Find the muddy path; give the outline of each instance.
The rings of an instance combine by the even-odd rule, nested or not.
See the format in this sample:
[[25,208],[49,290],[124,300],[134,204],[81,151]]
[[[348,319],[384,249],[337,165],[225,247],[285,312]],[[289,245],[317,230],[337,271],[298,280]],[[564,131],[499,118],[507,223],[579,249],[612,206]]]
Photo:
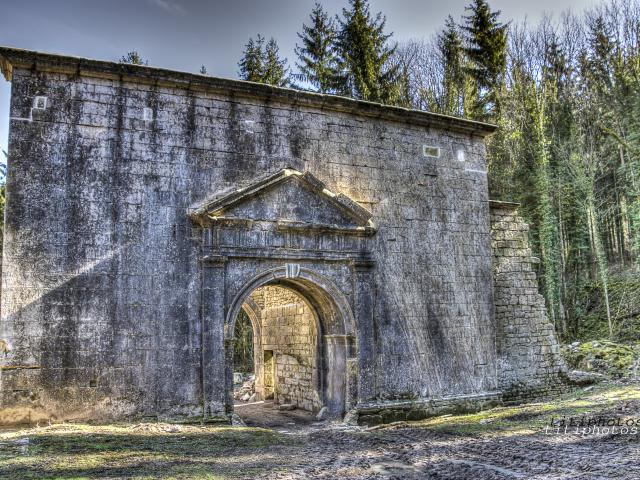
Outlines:
[[[351,427],[329,422],[314,422],[300,414],[299,421],[276,410],[265,416],[265,427],[270,421],[276,430],[296,437],[298,447],[273,450],[284,461],[271,472],[251,478],[289,480],[300,479],[448,479],[640,479],[640,428],[624,427],[626,423],[640,426],[640,400],[618,398],[614,396],[608,404],[592,409],[561,405],[557,408],[544,404],[494,410],[494,414],[480,414],[477,418],[469,417],[469,424],[449,423],[447,418],[427,422],[367,428]],[[588,421],[617,422],[618,429],[588,427]],[[252,413],[258,416],[266,407],[256,406]],[[577,426],[569,426],[572,417]]]
[[579,435],[546,435],[542,433],[460,435],[409,427],[364,431],[350,431],[328,430],[304,434],[304,446],[291,457],[292,451],[282,452],[287,458],[288,469],[279,473],[272,472],[254,478],[267,479],[330,479],[341,478],[357,480],[372,479],[538,479],[640,479],[640,443],[637,437],[614,435],[584,438]]

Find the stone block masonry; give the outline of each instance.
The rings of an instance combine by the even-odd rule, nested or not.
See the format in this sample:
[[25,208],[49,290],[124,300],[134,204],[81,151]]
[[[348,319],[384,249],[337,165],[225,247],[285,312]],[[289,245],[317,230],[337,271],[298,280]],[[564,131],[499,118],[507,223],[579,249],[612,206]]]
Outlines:
[[505,401],[514,402],[545,396],[564,391],[569,387],[565,380],[567,369],[561,356],[554,328],[548,319],[544,297],[539,294],[537,278],[532,265],[538,260],[533,258],[528,239],[529,227],[517,213],[517,204],[505,202],[491,202],[491,233],[494,262],[494,273],[493,277],[497,328],[498,380]]

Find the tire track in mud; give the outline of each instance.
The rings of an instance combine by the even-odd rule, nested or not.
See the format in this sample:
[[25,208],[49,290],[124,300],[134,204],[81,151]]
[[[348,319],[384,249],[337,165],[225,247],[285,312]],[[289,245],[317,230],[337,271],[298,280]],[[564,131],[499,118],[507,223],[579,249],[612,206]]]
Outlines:
[[598,479],[640,479],[640,442],[637,436],[608,436],[584,438],[578,435],[548,436],[541,433],[467,435],[444,433],[426,429],[425,428],[385,428],[374,431],[359,429],[347,430],[327,428],[323,430],[297,433],[302,445],[294,451],[282,452],[283,463],[278,466],[284,470],[253,478],[275,480],[330,479],[344,478],[352,480],[473,479],[501,480],[525,478],[533,480]]

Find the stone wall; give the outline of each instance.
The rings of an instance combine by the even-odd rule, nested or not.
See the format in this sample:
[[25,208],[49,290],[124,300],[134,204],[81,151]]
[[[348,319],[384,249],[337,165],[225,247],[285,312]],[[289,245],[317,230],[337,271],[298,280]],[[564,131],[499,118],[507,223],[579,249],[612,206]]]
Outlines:
[[[13,351],[1,360],[0,423],[42,419],[105,418],[144,415],[167,417],[202,415],[205,377],[210,414],[227,415],[223,323],[203,323],[203,297],[216,295],[215,308],[228,306],[234,298],[223,298],[225,285],[238,288],[239,278],[225,278],[225,265],[208,265],[207,285],[202,286],[202,231],[188,216],[189,207],[221,192],[235,191],[286,167],[313,174],[333,192],[344,195],[371,212],[378,232],[371,238],[371,302],[366,332],[373,361],[359,367],[370,370],[372,381],[356,390],[380,401],[483,395],[498,390],[491,279],[492,263],[484,137],[494,129],[490,126],[428,113],[248,83],[149,68],[0,48],[0,68],[12,82],[0,338],[12,343]],[[345,298],[355,306],[351,265],[335,263],[343,276],[337,284]],[[308,269],[323,269],[315,258],[308,261]],[[250,255],[235,264],[253,265]],[[315,205],[301,205],[299,211],[314,209]],[[292,245],[290,255],[304,249]],[[253,240],[263,233],[248,231]],[[362,347],[357,331],[354,346]]]
[[318,342],[317,321],[311,308],[299,295],[290,290],[274,285],[260,288],[252,297],[262,295],[264,299],[264,308],[262,312],[262,348],[273,352],[275,360],[275,402],[281,404],[292,404],[302,409],[311,411],[319,409],[322,405],[319,394],[318,359],[319,346]]
[[525,400],[560,392],[566,389],[564,380],[566,368],[561,356],[554,328],[548,319],[544,297],[539,294],[537,277],[533,267],[538,260],[532,256],[528,238],[529,227],[517,213],[517,204],[502,202],[491,202],[491,232],[494,261],[494,273],[493,277],[497,331],[498,373],[499,386],[503,393],[503,398],[506,402]]

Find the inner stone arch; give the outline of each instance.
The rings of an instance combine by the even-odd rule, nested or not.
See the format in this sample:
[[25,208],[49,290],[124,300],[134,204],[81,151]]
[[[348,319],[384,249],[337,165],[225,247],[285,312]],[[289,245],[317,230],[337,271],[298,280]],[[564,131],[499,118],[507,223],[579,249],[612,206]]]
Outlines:
[[322,358],[320,341],[321,331],[316,310],[304,297],[291,288],[276,284],[271,284],[257,288],[243,304],[242,309],[249,317],[253,326],[253,358],[255,381],[255,400],[273,400],[275,404],[289,404],[303,410],[317,412],[323,405],[321,377],[321,364]]
[[[236,297],[229,310],[225,332],[230,345],[234,344],[235,322],[241,309],[251,320],[254,332],[255,400],[271,400],[276,404],[289,404],[299,409],[315,413],[326,406],[330,417],[342,417],[347,409],[347,362],[353,353],[354,345],[352,316],[344,299],[332,291],[332,285],[320,277],[315,277],[309,272],[300,272],[298,278],[288,278],[284,270],[268,273],[249,283]],[[229,376],[233,373],[233,354],[229,356]],[[318,284],[319,278],[323,285]]]

